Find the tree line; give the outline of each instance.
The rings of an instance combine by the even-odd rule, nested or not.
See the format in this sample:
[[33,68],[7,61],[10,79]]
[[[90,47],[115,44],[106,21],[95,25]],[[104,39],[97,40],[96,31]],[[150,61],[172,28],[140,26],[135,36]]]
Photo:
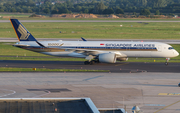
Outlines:
[[164,13],[180,13],[180,0],[95,0],[46,0],[0,0],[0,12],[15,12],[26,13],[47,14],[52,14],[73,13],[83,13],[104,14],[124,14],[124,12],[131,13],[133,12],[134,14],[139,13],[142,15],[148,15],[152,13],[154,13],[157,15]]

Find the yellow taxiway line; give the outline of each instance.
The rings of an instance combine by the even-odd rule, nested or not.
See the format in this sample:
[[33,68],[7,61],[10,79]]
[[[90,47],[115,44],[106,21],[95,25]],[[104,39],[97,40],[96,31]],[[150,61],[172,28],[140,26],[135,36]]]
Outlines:
[[158,112],[163,110],[171,106],[180,102],[180,100],[167,106],[162,108],[155,112],[153,113],[158,113]]

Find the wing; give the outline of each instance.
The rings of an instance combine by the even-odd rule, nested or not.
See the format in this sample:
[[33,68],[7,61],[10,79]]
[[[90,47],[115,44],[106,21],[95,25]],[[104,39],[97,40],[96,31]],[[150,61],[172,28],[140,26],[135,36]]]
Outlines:
[[82,49],[67,49],[64,51],[69,51],[82,54],[86,56],[90,56],[90,55],[95,57],[101,55],[99,54],[108,53],[115,53],[116,54],[116,58],[122,58],[123,56],[123,58],[128,56],[118,51],[107,51],[103,50],[105,51],[100,50],[96,50]]
[[91,56],[96,56],[101,53],[101,51],[95,50],[79,49],[65,49],[65,51],[69,51],[77,53],[80,53],[86,56],[93,55]]

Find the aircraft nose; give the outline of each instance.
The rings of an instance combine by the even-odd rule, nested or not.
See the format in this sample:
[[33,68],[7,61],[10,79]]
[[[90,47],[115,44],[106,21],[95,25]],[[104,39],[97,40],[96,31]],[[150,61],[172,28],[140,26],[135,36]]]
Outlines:
[[176,51],[174,52],[175,56],[179,56],[179,53]]

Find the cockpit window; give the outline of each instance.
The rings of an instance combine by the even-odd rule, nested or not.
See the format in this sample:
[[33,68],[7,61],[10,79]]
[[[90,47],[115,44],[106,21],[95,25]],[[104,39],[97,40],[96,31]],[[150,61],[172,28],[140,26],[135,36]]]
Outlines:
[[173,47],[170,47],[168,48],[169,50],[174,49]]

